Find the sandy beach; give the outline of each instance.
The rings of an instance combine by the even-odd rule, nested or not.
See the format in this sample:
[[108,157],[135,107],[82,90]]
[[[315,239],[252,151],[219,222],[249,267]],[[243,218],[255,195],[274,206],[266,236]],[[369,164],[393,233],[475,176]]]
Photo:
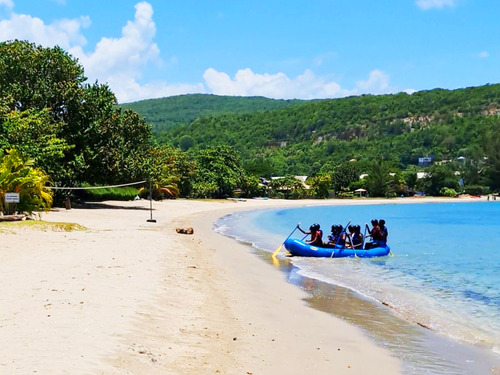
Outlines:
[[[384,200],[319,201],[248,200],[244,202],[179,200],[154,202],[153,217],[157,223],[146,222],[150,215],[149,201],[105,202],[90,208],[56,209],[41,216],[45,221],[79,223],[87,230],[69,232],[31,229],[5,229],[1,232],[0,271],[0,346],[0,374],[223,374],[401,374],[401,365],[389,352],[370,341],[360,329],[340,319],[306,306],[304,291],[285,281],[282,273],[250,252],[247,247],[212,231],[213,222],[223,215],[240,210],[324,204],[388,203]],[[194,235],[176,234],[176,227],[194,227]],[[389,203],[415,203],[415,200],[395,199]]]

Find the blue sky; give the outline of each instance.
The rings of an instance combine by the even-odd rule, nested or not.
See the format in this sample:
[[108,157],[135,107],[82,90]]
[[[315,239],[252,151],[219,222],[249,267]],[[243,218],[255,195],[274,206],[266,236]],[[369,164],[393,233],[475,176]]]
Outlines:
[[258,95],[274,98],[331,98],[364,94],[378,94],[441,88],[452,89],[500,82],[500,2],[488,0],[337,0],[187,0],[179,1],[157,0],[0,0],[0,41],[22,39],[49,47],[58,45],[79,59],[90,81],[108,83],[120,102],[190,93],[249,96]]

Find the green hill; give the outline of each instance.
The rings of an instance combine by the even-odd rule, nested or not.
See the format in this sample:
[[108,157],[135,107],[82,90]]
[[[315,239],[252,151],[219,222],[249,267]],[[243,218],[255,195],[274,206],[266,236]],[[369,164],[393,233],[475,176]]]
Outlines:
[[403,169],[412,164],[417,164],[419,158],[430,154],[438,160],[461,157],[480,157],[487,131],[500,128],[500,85],[487,85],[479,87],[454,90],[437,89],[409,94],[404,93],[375,96],[368,95],[337,99],[299,102],[279,109],[249,113],[232,113],[199,117],[190,123],[177,126],[164,132],[160,138],[161,142],[176,145],[185,150],[204,148],[211,145],[229,144],[241,153],[248,169],[258,173],[289,174],[311,174],[331,169],[335,165],[354,158],[362,163],[381,156]]
[[243,97],[221,96],[202,94],[185,95],[175,96],[165,98],[145,100],[121,105],[122,108],[131,109],[147,120],[152,126],[153,133],[160,136],[164,131],[181,124],[188,124],[199,117],[232,113],[250,113],[277,109],[300,103],[298,100],[277,100],[260,97]]

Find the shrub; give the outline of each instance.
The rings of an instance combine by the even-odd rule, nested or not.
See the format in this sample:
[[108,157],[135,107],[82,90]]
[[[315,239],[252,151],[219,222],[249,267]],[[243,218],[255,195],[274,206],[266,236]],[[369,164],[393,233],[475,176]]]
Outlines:
[[467,185],[469,186],[465,186],[463,190],[465,194],[476,195],[476,196],[488,194],[490,192],[488,187],[479,185]]
[[458,194],[454,189],[445,187],[440,190],[440,194],[444,196],[451,197],[456,197]]

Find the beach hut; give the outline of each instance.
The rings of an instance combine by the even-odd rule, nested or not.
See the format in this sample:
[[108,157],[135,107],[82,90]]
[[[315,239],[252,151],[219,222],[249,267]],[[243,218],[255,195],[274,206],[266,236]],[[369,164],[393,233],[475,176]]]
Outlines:
[[367,190],[362,188],[360,188],[355,190],[356,193],[359,193],[359,197],[366,197],[367,195]]

